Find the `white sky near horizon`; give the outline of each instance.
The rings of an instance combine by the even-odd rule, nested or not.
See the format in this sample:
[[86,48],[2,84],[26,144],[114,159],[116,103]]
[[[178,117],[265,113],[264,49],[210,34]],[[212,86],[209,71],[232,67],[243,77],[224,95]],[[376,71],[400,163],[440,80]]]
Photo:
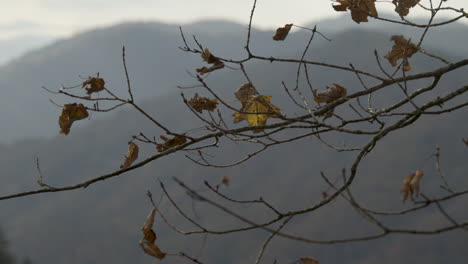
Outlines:
[[[81,31],[128,21],[156,21],[177,24],[183,24],[206,19],[224,19],[247,24],[253,0],[115,0],[15,0],[13,1],[4,1],[1,6],[0,17],[0,40],[5,40],[24,35],[44,35],[58,37],[65,37]],[[333,18],[343,13],[334,11],[331,5],[331,0],[258,0],[253,26],[264,29],[269,28],[273,29],[286,23],[305,24],[325,18]],[[389,0],[384,0],[376,4],[380,13],[393,11],[394,7]],[[454,7],[468,9],[468,0],[448,0],[445,4]],[[412,10],[410,15],[422,16],[422,12],[419,7],[418,10]],[[429,0],[420,0],[424,4],[429,3]],[[464,23],[468,23],[468,19],[462,19]],[[435,4],[441,0],[433,0]]]

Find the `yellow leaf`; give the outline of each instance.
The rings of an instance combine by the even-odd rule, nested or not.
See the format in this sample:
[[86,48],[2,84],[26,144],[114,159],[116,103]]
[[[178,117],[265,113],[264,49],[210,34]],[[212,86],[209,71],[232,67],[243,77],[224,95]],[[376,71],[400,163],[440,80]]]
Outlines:
[[82,104],[72,103],[74,104],[65,104],[62,110],[62,112],[59,118],[60,133],[65,135],[69,134],[71,126],[72,126],[73,122],[87,118],[89,115],[87,111],[85,106]]
[[419,195],[420,187],[419,188],[420,181],[424,174],[424,172],[423,171],[418,169],[416,172],[406,176],[403,182],[403,186],[400,192],[403,193],[403,201],[406,201],[408,198],[412,200]]
[[164,140],[164,143],[160,144],[157,144],[157,149],[160,153],[169,149],[177,146],[186,143],[186,137],[182,135],[177,135],[173,137],[175,138],[170,139],[164,136],[160,136],[160,138]]
[[405,71],[409,71],[411,68],[409,64],[408,59],[410,57],[419,50],[418,46],[410,42],[400,35],[395,35],[390,38],[395,42],[392,48],[392,50],[383,58],[386,58],[391,64],[394,68],[397,64],[398,59],[402,59],[404,68]]
[[102,78],[90,77],[87,80],[82,83],[82,88],[86,88],[84,89],[86,90],[88,95],[94,92],[98,92],[103,90],[104,88],[105,82]]
[[[249,124],[249,126],[254,126],[265,125],[268,118],[279,118],[280,109],[274,105],[270,103],[272,96],[262,96],[258,95],[246,103],[245,107],[242,107],[241,112],[247,112],[248,114],[237,112],[233,115],[235,116],[234,123],[237,123],[246,120]],[[256,132],[254,133],[263,131],[263,129],[258,129],[253,131]]]
[[283,27],[281,27],[277,29],[274,36],[273,35],[273,40],[280,41],[280,40],[283,41],[287,36],[290,30],[293,25],[294,24],[287,24]]
[[131,166],[131,165],[138,157],[139,148],[138,147],[135,143],[131,142],[128,142],[128,151],[124,161],[120,166],[120,168],[127,168]]

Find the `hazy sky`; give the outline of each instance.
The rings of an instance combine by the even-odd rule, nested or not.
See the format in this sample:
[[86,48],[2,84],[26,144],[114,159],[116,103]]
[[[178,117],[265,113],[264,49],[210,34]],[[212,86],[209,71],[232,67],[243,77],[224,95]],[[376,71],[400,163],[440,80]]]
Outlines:
[[[209,18],[223,18],[243,23],[247,23],[253,1],[249,0],[16,0],[12,1],[2,1],[0,15],[0,39],[8,39],[18,35],[31,34],[44,34],[58,36],[68,36],[76,32],[99,26],[111,25],[118,22],[143,20],[150,21],[160,21],[179,24]],[[316,20],[333,17],[339,14],[332,9],[330,0],[259,0],[254,22],[255,26],[263,28],[273,28],[286,23],[304,24]],[[447,4],[458,8],[463,7],[468,10],[468,0],[448,0]],[[378,5],[379,10],[392,11],[393,7],[390,0],[382,0]],[[421,0],[421,3],[426,3],[430,0]]]

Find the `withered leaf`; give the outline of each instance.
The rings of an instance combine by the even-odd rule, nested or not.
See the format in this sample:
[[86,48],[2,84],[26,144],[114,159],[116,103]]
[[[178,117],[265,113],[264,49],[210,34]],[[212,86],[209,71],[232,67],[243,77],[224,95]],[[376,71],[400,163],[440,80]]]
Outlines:
[[468,146],[468,140],[467,140],[463,138],[464,139],[462,139],[465,145]]
[[[269,117],[270,118],[280,118],[280,109],[271,103],[272,96],[266,96],[256,95],[251,100],[247,101],[240,111],[245,113],[236,112],[234,115],[235,118],[233,122],[236,123],[240,122],[244,120],[248,122],[250,126],[254,126],[265,125]],[[263,131],[263,129],[257,129],[253,131],[255,133]]]
[[196,71],[202,75],[204,75],[206,73],[214,71],[219,69],[224,68],[224,63],[211,53],[208,48],[205,48],[201,54],[202,59],[205,61],[209,64],[214,64],[210,67],[205,67],[197,68]]
[[150,243],[154,243],[154,241],[156,240],[156,236],[155,232],[152,229],[154,221],[155,214],[156,212],[156,208],[152,208],[152,209],[145,220],[145,221],[141,229],[144,235],[144,239],[150,241]]
[[420,186],[419,188],[420,181],[424,174],[425,173],[421,170],[419,168],[416,172],[406,176],[403,182],[403,186],[400,191],[403,195],[403,201],[406,201],[408,198],[413,201],[415,196],[416,198],[419,194]]
[[85,106],[82,104],[73,103],[71,104],[65,104],[62,110],[62,112],[59,118],[59,125],[61,129],[60,132],[62,134],[68,135],[73,122],[87,118],[89,115],[87,111]]
[[294,24],[287,24],[283,27],[279,27],[276,31],[274,37],[273,35],[273,40],[280,41],[284,41],[287,36],[290,30],[293,25]]
[[124,161],[120,166],[121,169],[130,167],[133,162],[138,158],[138,154],[139,150],[138,146],[134,143],[132,142],[128,142],[128,149],[127,154]]
[[152,228],[156,211],[156,208],[152,208],[152,209],[146,219],[141,229],[141,232],[142,230],[144,236],[142,240],[140,241],[140,245],[144,251],[146,253],[161,260],[167,255],[161,251],[159,247],[154,244],[156,240],[156,234]]
[[316,258],[308,257],[304,257],[299,259],[298,264],[319,264],[320,262]]
[[230,182],[230,178],[227,176],[223,176],[221,182],[223,184],[227,186],[228,186]]
[[421,1],[419,0],[394,0],[392,1],[395,6],[395,10],[399,15],[403,17],[408,15],[409,14],[409,10],[415,6]]
[[333,1],[337,4],[331,6],[337,11],[343,11],[350,10],[352,19],[357,23],[364,22],[368,22],[368,16],[377,17],[378,15],[375,5],[375,0],[337,0]]
[[394,68],[397,64],[397,60],[402,59],[403,61],[403,66],[405,71],[409,71],[411,68],[410,64],[409,66],[408,58],[409,58],[419,50],[418,46],[410,42],[400,35],[395,35],[390,38],[395,42],[392,48],[392,50],[383,58],[386,58],[391,64]]
[[253,99],[259,95],[259,94],[255,87],[250,83],[247,83],[243,85],[234,93],[236,98],[242,103],[242,107],[245,107],[249,101],[253,100]]
[[218,58],[211,53],[208,48],[206,48],[202,51],[201,55],[202,59],[208,63],[209,64],[215,64],[221,62]]
[[196,112],[202,113],[203,110],[212,111],[216,108],[218,104],[218,100],[216,99],[210,99],[203,97],[199,97],[198,93],[197,95],[196,93],[195,96],[187,102]]
[[104,90],[105,86],[104,88],[105,83],[104,79],[95,77],[90,77],[82,83],[82,88],[86,88],[85,89],[88,95],[94,92],[98,92]]
[[337,84],[333,84],[336,86],[334,87],[327,87],[324,91],[320,92],[318,92],[315,90],[313,90],[314,101],[318,103],[330,103],[338,99],[347,96],[347,89]]
[[164,140],[164,143],[160,144],[157,144],[157,148],[158,152],[162,152],[182,144],[186,143],[187,139],[185,136],[181,135],[177,135],[170,139],[164,136],[160,136],[160,138]]

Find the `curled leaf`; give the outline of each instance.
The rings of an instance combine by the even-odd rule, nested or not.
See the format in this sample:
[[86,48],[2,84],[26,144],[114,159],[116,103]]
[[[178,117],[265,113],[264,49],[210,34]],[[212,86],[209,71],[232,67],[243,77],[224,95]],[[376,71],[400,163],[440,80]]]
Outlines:
[[352,19],[357,23],[364,22],[368,22],[368,16],[377,17],[378,15],[375,5],[375,0],[334,0],[336,4],[331,6],[335,9],[335,11],[341,12],[339,11],[345,11],[350,10]]
[[409,71],[411,68],[410,64],[409,66],[408,58],[409,58],[419,50],[418,46],[410,42],[400,35],[395,35],[390,38],[395,42],[392,48],[392,50],[383,58],[386,58],[391,64],[394,68],[397,64],[397,60],[402,59],[403,61],[403,66],[405,71]]
[[320,262],[316,258],[308,257],[304,257],[299,259],[298,264],[319,264]]
[[401,16],[403,17],[408,15],[409,14],[409,10],[415,6],[421,1],[419,0],[394,0],[392,1],[395,6],[395,12],[396,12]]
[[182,144],[186,143],[187,139],[185,136],[181,135],[177,135],[170,139],[164,136],[160,136],[160,138],[164,140],[164,143],[160,144],[157,144],[157,148],[158,152],[162,152]]
[[194,94],[196,95],[191,99],[188,102],[189,105],[196,111],[200,113],[202,113],[203,110],[212,111],[215,109],[216,109],[218,103],[217,99],[210,99],[203,97],[199,97],[198,94]]
[[146,219],[141,229],[141,232],[142,230],[144,236],[142,240],[140,241],[140,245],[144,251],[146,253],[161,260],[166,256],[166,254],[162,252],[160,248],[153,243],[156,241],[156,234],[152,228],[154,221],[155,214],[156,210],[156,208],[152,208],[152,209]]
[[230,178],[227,176],[223,176],[221,182],[223,184],[227,186],[228,186],[230,182]]
[[74,104],[65,104],[62,110],[62,112],[59,118],[60,133],[63,134],[68,135],[73,122],[87,118],[89,115],[87,111],[85,106],[82,104],[72,103]]
[[202,59],[208,63],[209,64],[214,64],[210,67],[205,67],[197,68],[196,71],[202,75],[206,73],[214,71],[219,69],[224,68],[224,63],[215,56],[206,48],[205,48],[201,54]]
[[82,88],[86,88],[85,89],[88,95],[94,92],[98,92],[103,90],[105,87],[104,88],[105,83],[104,79],[95,77],[90,77],[82,83]]
[[154,231],[152,229],[154,221],[155,214],[156,212],[156,208],[152,208],[152,209],[148,215],[141,229],[144,235],[144,239],[149,241],[150,243],[154,243],[154,242],[156,239],[156,235]]
[[334,87],[327,87],[324,91],[320,92],[318,92],[315,90],[313,90],[314,101],[318,103],[330,103],[338,99],[347,96],[347,89],[337,84],[333,84],[336,86]]
[[131,166],[131,165],[138,157],[139,148],[138,147],[135,143],[131,142],[128,142],[128,151],[124,161],[120,166],[121,169],[127,168]]
[[284,41],[287,36],[290,30],[293,25],[294,24],[287,24],[283,27],[279,27],[276,31],[274,37],[273,35],[273,40],[278,41]]
[[420,187],[419,188],[420,181],[424,174],[424,172],[423,171],[418,169],[416,172],[406,176],[403,182],[403,186],[400,192],[403,193],[403,201],[406,201],[408,198],[412,200],[419,195]]

